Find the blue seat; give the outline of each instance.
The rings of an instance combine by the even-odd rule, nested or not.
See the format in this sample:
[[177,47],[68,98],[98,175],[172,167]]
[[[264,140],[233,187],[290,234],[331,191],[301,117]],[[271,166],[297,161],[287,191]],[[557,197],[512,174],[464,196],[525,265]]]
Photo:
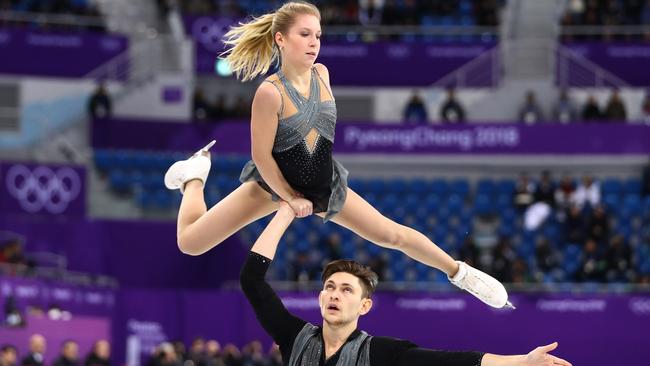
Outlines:
[[448,195],[450,190],[450,188],[449,184],[446,180],[442,179],[433,179],[435,180],[431,181],[430,192],[438,196],[439,197],[444,197]]
[[427,192],[428,190],[427,185],[427,181],[425,180],[420,178],[416,178],[416,179],[411,180],[408,185],[408,190],[413,193],[420,196],[424,196]]
[[490,179],[485,178],[478,180],[477,185],[476,194],[479,195],[489,195],[487,196],[494,194],[496,190],[496,185],[494,181]]
[[641,193],[641,181],[635,178],[631,178],[625,181],[623,191],[628,195],[640,195]]
[[384,195],[386,192],[386,185],[384,180],[380,179],[372,179],[368,182],[367,186],[368,192],[380,196]]
[[386,189],[389,194],[403,195],[407,188],[407,186],[406,182],[402,179],[392,179],[386,182]]
[[516,188],[516,183],[514,180],[510,179],[505,179],[498,181],[496,184],[496,190],[498,194],[511,196],[513,195]]
[[469,182],[465,179],[460,178],[462,179],[456,179],[451,182],[450,187],[451,193],[458,195],[464,198],[469,194],[470,188]]
[[450,214],[459,214],[462,210],[464,204],[463,199],[463,197],[459,195],[454,194],[450,196],[449,196],[446,207]]
[[618,195],[622,193],[622,184],[620,180],[618,178],[610,177],[611,178],[607,178],[602,182],[601,187],[601,191],[603,195]]
[[495,213],[494,206],[493,206],[489,195],[485,194],[480,194],[475,198],[474,204],[475,212],[479,215],[489,215]]

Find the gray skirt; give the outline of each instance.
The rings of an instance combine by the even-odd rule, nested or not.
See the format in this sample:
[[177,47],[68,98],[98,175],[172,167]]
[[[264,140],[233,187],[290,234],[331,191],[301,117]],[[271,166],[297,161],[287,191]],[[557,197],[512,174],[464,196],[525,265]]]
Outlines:
[[[347,195],[347,183],[348,171],[337,161],[333,159],[332,162],[333,171],[329,194],[324,194],[319,198],[315,198],[315,200],[321,200],[324,202],[314,202],[314,207],[326,207],[322,210],[313,212],[326,212],[323,221],[327,222],[341,210],[345,202]],[[243,183],[253,181],[257,182],[260,186],[272,195],[272,200],[277,201],[281,198],[266,184],[253,161],[251,160],[243,167],[239,180]],[[309,199],[314,200],[314,198],[306,196]]]

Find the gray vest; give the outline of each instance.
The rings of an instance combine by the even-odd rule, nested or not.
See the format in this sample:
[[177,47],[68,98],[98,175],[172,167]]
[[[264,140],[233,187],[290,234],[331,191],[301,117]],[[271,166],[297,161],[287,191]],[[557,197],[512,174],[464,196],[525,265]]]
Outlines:
[[[295,338],[288,366],[318,366],[323,352],[322,345],[320,328],[310,323],[307,323]],[[354,339],[345,343],[340,351],[340,355],[336,366],[370,366],[370,342],[372,337],[362,330],[360,335]]]

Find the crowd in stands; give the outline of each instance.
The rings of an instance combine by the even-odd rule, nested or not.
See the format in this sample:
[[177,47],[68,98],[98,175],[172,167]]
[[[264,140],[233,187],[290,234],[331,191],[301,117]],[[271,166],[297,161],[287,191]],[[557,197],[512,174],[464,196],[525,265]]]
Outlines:
[[631,0],[627,1],[617,0],[569,0],[560,21],[561,25],[566,27],[573,26],[590,26],[603,27],[602,31],[592,33],[588,32],[580,33],[565,32],[562,36],[564,41],[579,40],[615,40],[650,39],[650,32],[646,29],[641,32],[624,32],[615,30],[615,27],[624,26],[637,26],[650,24],[650,1],[644,0]]
[[0,0],[0,27],[7,27],[43,31],[82,31],[105,32],[106,30],[102,17],[95,3],[89,0],[63,0],[43,1],[21,0]]
[[[549,122],[566,124],[576,122],[599,123],[626,123],[629,119],[626,105],[618,90],[613,89],[606,103],[601,105],[593,94],[589,95],[583,105],[579,106],[571,97],[567,90],[561,90],[557,99],[551,111],[544,111],[537,100],[535,92],[530,90],[526,93],[525,98],[517,113],[516,119],[521,123],[530,124]],[[448,89],[446,96],[438,111],[438,119],[441,123],[450,124],[468,122],[465,108],[456,96],[454,89]],[[424,100],[418,92],[414,91],[404,107],[402,114],[402,120],[408,124],[425,124],[429,122],[429,114]],[[650,124],[650,93],[647,93],[646,97],[641,106],[641,121]]]
[[48,346],[46,338],[42,335],[38,334],[33,334],[29,340],[29,350],[24,354],[19,354],[15,345],[9,344],[5,344],[0,347],[0,366],[112,366],[110,357],[111,351],[110,343],[106,340],[100,340],[96,341],[92,349],[87,355],[83,356],[79,354],[79,344],[73,339],[67,340],[61,345],[59,353],[55,360],[50,365],[46,365],[45,358],[45,354]]
[[[320,8],[323,25],[433,25],[496,26],[499,22],[498,12],[503,2],[498,0],[409,0],[404,1],[386,0],[345,0],[341,1],[327,0],[321,0],[313,2]],[[238,1],[193,0],[182,2],[182,11],[189,15],[210,15],[230,17],[245,17],[249,15],[258,15],[272,11],[283,4],[279,1]]]
[[266,353],[259,341],[253,341],[247,344],[240,349],[236,345],[229,343],[221,347],[220,343],[214,339],[206,340],[202,338],[195,338],[187,351],[184,343],[179,341],[175,342],[166,342],[159,345],[154,352],[148,361],[146,366],[278,366],[282,365],[281,355],[277,345],[273,345]]

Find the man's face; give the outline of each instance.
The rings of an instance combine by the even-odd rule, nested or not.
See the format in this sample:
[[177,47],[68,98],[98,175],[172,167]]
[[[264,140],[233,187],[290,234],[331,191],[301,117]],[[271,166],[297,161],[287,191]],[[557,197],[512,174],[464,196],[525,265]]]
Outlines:
[[70,360],[76,360],[78,357],[78,345],[74,342],[67,342],[63,347],[62,353],[64,357]]
[[363,297],[363,288],[358,278],[350,273],[344,272],[338,272],[333,274],[325,281],[323,289],[319,296],[319,303],[322,317],[327,324],[338,326],[358,321],[359,316],[366,314],[372,306],[372,300]]
[[17,355],[15,350],[11,348],[10,348],[3,352],[2,355],[1,360],[7,365],[15,365],[17,362]]
[[30,348],[31,352],[38,353],[45,353],[46,345],[46,343],[45,338],[39,335],[33,335],[30,341]]

